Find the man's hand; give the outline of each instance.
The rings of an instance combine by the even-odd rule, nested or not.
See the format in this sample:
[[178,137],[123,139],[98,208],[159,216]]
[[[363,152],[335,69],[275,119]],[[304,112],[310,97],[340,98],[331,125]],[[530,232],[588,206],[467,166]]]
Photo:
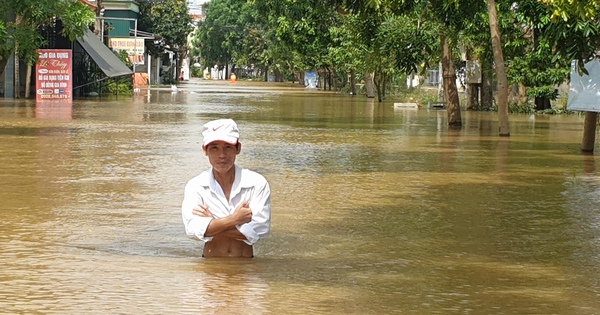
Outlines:
[[249,201],[245,200],[239,205],[231,216],[233,217],[233,219],[238,223],[235,225],[239,225],[250,222],[252,219],[252,212],[250,208],[249,207]]
[[[246,237],[234,227],[237,225],[241,225],[250,222],[252,219],[252,212],[249,206],[249,201],[245,200],[239,205],[231,215],[221,218],[215,218],[211,220],[206,230],[205,236],[212,237],[217,235],[221,235],[241,241],[246,240]],[[207,205],[200,205],[192,209],[193,216],[194,215],[205,217],[213,217],[213,214],[208,209]]]
[[206,217],[213,217],[213,214],[209,211],[207,206],[205,205],[200,205],[197,207],[193,208],[192,212],[193,214],[194,215]]

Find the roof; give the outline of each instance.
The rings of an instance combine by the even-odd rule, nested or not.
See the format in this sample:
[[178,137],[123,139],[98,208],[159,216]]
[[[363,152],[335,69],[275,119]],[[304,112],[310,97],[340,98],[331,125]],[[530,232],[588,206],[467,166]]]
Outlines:
[[116,77],[128,75],[133,73],[109,48],[96,37],[92,31],[86,29],[86,33],[82,37],[78,37],[77,40],[102,71],[109,77]]

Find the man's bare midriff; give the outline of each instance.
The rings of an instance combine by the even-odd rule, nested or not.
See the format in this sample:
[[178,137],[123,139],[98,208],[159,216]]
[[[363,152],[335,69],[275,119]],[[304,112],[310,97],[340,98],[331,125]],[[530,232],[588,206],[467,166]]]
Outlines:
[[253,249],[252,245],[249,245],[244,242],[230,237],[222,236],[217,235],[213,237],[212,241],[207,242],[204,244],[203,257],[246,257],[250,258],[253,257]]

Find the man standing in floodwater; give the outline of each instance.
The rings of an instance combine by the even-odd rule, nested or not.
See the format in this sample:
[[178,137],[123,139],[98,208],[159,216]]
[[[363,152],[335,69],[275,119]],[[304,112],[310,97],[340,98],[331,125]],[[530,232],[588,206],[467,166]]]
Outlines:
[[182,216],[188,238],[204,241],[203,257],[253,257],[253,246],[258,240],[269,236],[270,230],[271,209],[269,184],[263,176],[250,170],[241,168],[235,164],[236,157],[241,151],[240,133],[237,124],[231,119],[221,119],[207,122],[203,127],[203,153],[207,156],[212,167],[187,182],[182,205]]

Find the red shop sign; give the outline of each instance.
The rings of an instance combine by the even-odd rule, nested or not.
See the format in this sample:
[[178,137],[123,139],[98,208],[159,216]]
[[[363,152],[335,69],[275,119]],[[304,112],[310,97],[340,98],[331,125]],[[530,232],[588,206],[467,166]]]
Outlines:
[[36,102],[44,102],[48,101],[66,103],[72,103],[72,51],[67,49],[39,49],[37,52],[39,57],[36,66]]

